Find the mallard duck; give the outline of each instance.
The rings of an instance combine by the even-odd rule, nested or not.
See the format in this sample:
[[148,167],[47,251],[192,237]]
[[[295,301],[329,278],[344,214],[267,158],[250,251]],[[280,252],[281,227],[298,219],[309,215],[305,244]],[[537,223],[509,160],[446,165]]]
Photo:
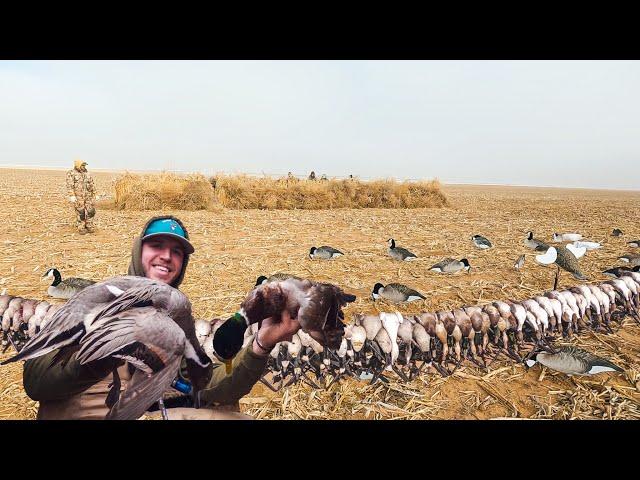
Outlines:
[[375,283],[372,293],[372,298],[375,300],[381,297],[392,302],[397,303],[410,302],[425,299],[427,298],[417,291],[402,284],[394,283],[390,283],[385,286],[380,283]]
[[114,384],[106,402],[110,408],[107,419],[136,419],[146,411],[171,385],[179,370],[181,358],[185,357],[189,374],[196,394],[204,386],[211,367],[211,361],[200,346],[196,337],[190,302],[184,294],[164,283],[142,277],[120,276],[92,285],[79,292],[53,314],[51,319],[38,335],[26,343],[20,353],[1,364],[34,358],[67,346],[80,346],[76,357],[82,365],[108,358],[115,358],[125,360],[136,369],[124,392],[120,396],[120,384],[116,369],[114,369]]
[[83,289],[96,283],[95,281],[82,278],[78,278],[74,277],[63,280],[58,269],[54,268],[49,268],[43,275],[43,277],[53,278],[53,283],[49,286],[47,291],[50,296],[54,298],[64,299],[68,299]]
[[466,257],[458,261],[452,258],[446,258],[433,265],[429,270],[440,273],[454,273],[463,270],[470,271],[470,265]]
[[388,255],[394,259],[402,261],[410,261],[414,260],[418,257],[408,250],[400,247],[396,247],[395,241],[392,237],[388,241],[389,248],[388,251]]
[[341,251],[329,246],[322,246],[318,247],[311,247],[309,254],[310,259],[326,259],[324,260],[334,259],[344,255]]
[[624,372],[624,370],[607,360],[597,356],[589,352],[576,347],[568,346],[559,349],[556,353],[542,352],[537,352],[532,355],[525,361],[528,367],[532,367],[537,362],[551,369],[570,375],[591,375],[603,372],[613,371]]
[[486,238],[480,235],[473,235],[471,238],[473,242],[473,243],[477,248],[484,249],[488,249],[492,247],[492,245],[490,241]]

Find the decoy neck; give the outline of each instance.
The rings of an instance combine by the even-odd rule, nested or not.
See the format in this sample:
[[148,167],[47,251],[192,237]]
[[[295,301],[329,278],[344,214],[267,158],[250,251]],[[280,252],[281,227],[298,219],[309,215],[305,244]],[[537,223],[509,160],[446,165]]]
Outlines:
[[53,282],[50,286],[56,286],[61,283],[62,279],[60,272],[55,268],[51,268],[42,276],[45,277],[52,277],[54,278]]

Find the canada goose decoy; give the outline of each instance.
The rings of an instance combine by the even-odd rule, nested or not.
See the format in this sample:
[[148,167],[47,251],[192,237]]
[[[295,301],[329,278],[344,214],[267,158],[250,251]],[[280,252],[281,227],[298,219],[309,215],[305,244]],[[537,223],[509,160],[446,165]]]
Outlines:
[[446,258],[433,265],[429,270],[440,273],[454,273],[463,270],[470,271],[470,264],[466,258],[461,259],[460,261],[450,258]]
[[640,246],[640,240],[637,240],[633,241],[627,242],[627,246],[628,244],[631,248],[632,247],[636,248]]
[[180,291],[161,282],[142,277],[120,276],[86,287],[55,312],[41,332],[26,343],[19,354],[1,363],[2,364],[39,357],[54,350],[69,346],[80,346],[76,357],[82,365],[107,358],[118,358],[126,361],[136,369],[124,392],[120,396],[120,380],[114,368],[114,385],[107,398],[108,419],[137,419],[154,403],[160,399],[176,377],[183,355],[194,389],[194,395],[203,388],[210,373],[212,363],[200,346],[197,339],[189,299]]
[[516,261],[514,264],[514,269],[519,270],[521,270],[524,265],[525,261],[525,255],[521,255]]
[[403,261],[410,261],[416,259],[417,257],[416,255],[404,248],[396,247],[395,241],[392,237],[388,241],[389,248],[388,251],[388,255],[392,257],[393,259]]
[[425,299],[425,296],[413,289],[401,284],[395,283],[390,283],[385,286],[380,283],[376,283],[372,292],[372,298],[375,300],[379,298],[385,299],[394,303],[410,302]]
[[550,246],[544,242],[537,239],[533,238],[533,232],[529,231],[524,241],[525,246],[526,246],[537,251],[546,251]]
[[617,267],[606,270],[602,272],[604,274],[613,277],[620,277],[623,272],[640,272],[640,265],[637,265],[633,267]]
[[537,352],[532,355],[525,361],[528,367],[532,367],[535,363],[539,363],[551,369],[570,375],[591,375],[603,372],[613,371],[624,372],[624,370],[607,360],[592,354],[589,352],[575,347],[569,346],[560,348],[556,353],[542,352]]
[[474,244],[477,248],[484,249],[488,249],[492,247],[492,245],[490,241],[486,238],[480,235],[473,235],[471,238]]
[[623,234],[622,230],[618,229],[619,228],[614,228],[611,235],[614,236],[622,236]]
[[620,260],[624,262],[630,263],[630,264],[635,266],[640,265],[640,255],[636,254],[628,254],[617,258]]
[[588,280],[588,278],[581,272],[577,258],[571,250],[562,246],[557,246],[555,247],[550,247],[544,254],[536,256],[536,261],[541,264],[546,265],[556,263],[560,269],[561,268],[573,274],[574,277],[579,280]]
[[251,324],[260,322],[269,317],[279,318],[284,310],[300,322],[302,329],[323,346],[339,348],[344,332],[344,328],[342,307],[356,300],[355,296],[346,293],[338,287],[331,284],[290,278],[286,280],[266,283],[253,289],[242,302],[240,310],[232,317],[223,323],[214,336],[213,345],[216,352],[222,359],[229,360],[240,350],[246,328]]
[[565,242],[569,242],[582,240],[582,238],[583,238],[581,234],[573,233],[553,233],[552,238],[553,242],[558,243]]
[[53,268],[49,268],[43,275],[43,277],[53,278],[53,282],[49,287],[47,291],[50,296],[54,298],[64,299],[68,299],[83,289],[96,283],[95,281],[81,278],[68,278],[63,281],[59,269]]
[[285,273],[278,272],[268,277],[263,275],[258,277],[256,281],[255,286],[259,286],[268,282],[280,281],[292,278],[297,280],[301,280],[301,278],[297,276]]
[[344,255],[342,252],[336,249],[329,246],[321,246],[317,248],[315,247],[311,247],[309,254],[309,258],[314,259],[323,259],[327,260],[337,258]]

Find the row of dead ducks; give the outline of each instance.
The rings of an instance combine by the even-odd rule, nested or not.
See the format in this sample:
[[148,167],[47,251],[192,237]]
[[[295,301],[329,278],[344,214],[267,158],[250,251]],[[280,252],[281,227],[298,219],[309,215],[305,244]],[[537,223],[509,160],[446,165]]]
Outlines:
[[[522,361],[521,352],[533,349],[551,349],[550,341],[557,333],[567,336],[587,328],[611,332],[611,320],[620,320],[628,314],[640,324],[640,273],[624,271],[618,278],[596,285],[580,285],[564,291],[551,291],[524,301],[498,301],[482,306],[468,306],[448,311],[428,312],[417,315],[402,315],[396,312],[377,315],[356,315],[353,323],[347,326],[341,346],[335,352],[325,348],[301,330],[290,341],[276,345],[270,354],[269,369],[277,384],[290,377],[288,383],[303,380],[316,385],[306,373],[313,372],[317,380],[330,374],[335,380],[345,375],[371,376],[373,382],[387,370],[394,370],[402,379],[409,379],[430,363],[444,375],[449,374],[448,364],[451,360],[456,366],[465,358],[484,368],[499,355],[503,354],[518,361]],[[12,345],[18,350],[22,344],[41,330],[60,305],[8,295],[0,295],[3,351]],[[196,331],[206,353],[213,358],[213,334],[223,321],[196,320]],[[251,343],[256,326],[246,332],[245,345]]]
[[[409,381],[430,364],[444,376],[451,374],[466,359],[483,369],[501,355],[519,362],[525,361],[530,367],[537,361],[553,369],[569,374],[582,375],[623,369],[606,360],[574,347],[554,348],[551,341],[559,335],[568,336],[589,329],[612,332],[612,321],[620,322],[627,314],[639,323],[638,309],[640,305],[640,273],[625,273],[619,278],[596,285],[581,285],[567,290],[553,291],[522,301],[497,301],[487,305],[463,307],[449,311],[428,312],[416,315],[402,315],[398,312],[375,315],[355,315],[353,322],[347,326],[340,348],[336,350],[326,349],[303,331],[299,331],[290,342],[280,342],[271,351],[267,371],[261,381],[271,389],[277,390],[297,382],[304,382],[318,389],[323,382],[326,388],[341,378],[348,376],[364,379],[387,381],[384,372],[393,370],[403,381]],[[201,320],[196,327],[205,350],[212,356],[211,338],[217,326]],[[245,345],[251,344],[256,326],[245,333]]]

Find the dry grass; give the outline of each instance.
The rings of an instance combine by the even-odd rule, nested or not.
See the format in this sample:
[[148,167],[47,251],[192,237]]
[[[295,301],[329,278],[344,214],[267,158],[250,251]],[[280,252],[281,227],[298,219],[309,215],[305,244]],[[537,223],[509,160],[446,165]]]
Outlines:
[[114,205],[118,210],[156,210],[169,209],[192,210],[212,210],[217,203],[213,189],[207,178],[200,174],[180,175],[164,172],[159,174],[149,174],[143,175],[128,173],[116,180],[114,188],[115,192]]
[[[98,280],[126,272],[132,239],[150,216],[160,213],[174,213],[186,223],[196,250],[182,289],[192,301],[196,316],[203,318],[233,314],[258,275],[281,271],[336,283],[359,298],[345,310],[347,317],[356,312],[390,311],[395,307],[370,301],[369,295],[375,282],[401,282],[426,294],[426,301],[397,307],[404,314],[509,298],[523,299],[548,289],[553,281],[554,268],[538,266],[522,243],[525,232],[532,229],[538,238],[549,240],[553,231],[578,231],[590,240],[602,242],[603,247],[580,259],[583,272],[595,282],[606,280],[601,271],[617,264],[617,256],[630,252],[625,242],[640,237],[640,192],[625,192],[498,187],[442,186],[450,205],[437,209],[245,210],[223,209],[217,212],[176,210],[142,211],[97,209],[97,233],[80,237],[72,226],[73,214],[65,199],[64,172],[1,169],[0,174],[0,214],[4,227],[0,234],[0,289],[29,298],[46,299],[46,284],[39,279],[48,266],[58,266],[64,276],[81,276]],[[640,328],[629,319],[614,335],[588,334],[569,341],[612,360],[626,370],[624,374],[602,374],[588,379],[571,379],[536,367],[528,371],[505,361],[495,362],[488,372],[467,365],[445,380],[431,370],[409,384],[397,383],[395,375],[389,374],[390,385],[369,385],[353,380],[336,383],[327,391],[315,391],[301,384],[275,394],[259,383],[241,403],[242,411],[263,418],[394,418],[481,419],[501,417],[539,418],[637,418],[640,402]],[[21,386],[22,365],[0,366],[0,418],[35,418],[35,403],[27,398]],[[468,257],[473,267],[470,274],[438,275],[427,269],[445,256]],[[419,256],[418,261],[397,263],[385,255],[389,236]],[[347,254],[336,261],[312,261],[307,256],[310,246],[331,245]],[[116,174],[95,174],[98,194],[109,202]],[[474,248],[469,237],[477,232],[493,240],[495,248],[483,252]],[[527,255],[523,272],[517,272],[511,267],[520,254]],[[564,272],[559,280],[561,289],[576,283],[574,278]],[[615,226],[626,234],[619,238],[609,236]]]
[[356,179],[317,181],[300,180],[295,178],[274,179],[267,177],[257,178],[244,175],[229,176],[219,175],[211,178],[220,204],[227,208],[238,209],[306,209],[311,210],[345,208],[423,208],[447,206],[447,200],[438,181],[400,182],[388,179],[364,182]]

